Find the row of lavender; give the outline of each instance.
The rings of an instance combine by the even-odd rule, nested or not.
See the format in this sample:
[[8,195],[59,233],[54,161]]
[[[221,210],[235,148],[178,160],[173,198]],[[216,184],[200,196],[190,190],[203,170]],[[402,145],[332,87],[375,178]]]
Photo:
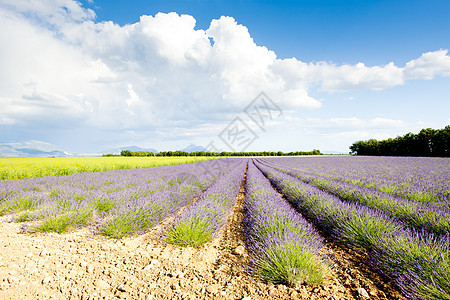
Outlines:
[[116,238],[136,233],[152,226],[163,218],[173,213],[188,202],[194,197],[198,196],[219,177],[223,175],[240,163],[240,159],[220,159],[191,164],[143,169],[120,170],[94,173],[81,173],[67,176],[26,179],[17,181],[0,181],[0,215],[14,214],[14,220],[20,222],[29,221],[30,226],[24,226],[27,230],[63,232],[71,227],[78,227],[92,224],[96,226],[101,234]]
[[400,197],[428,203],[432,203],[446,205],[450,209],[450,159],[446,158],[428,157],[378,157],[344,156],[325,156],[321,157],[293,158],[276,158],[270,159],[271,162],[300,169],[305,172],[316,175],[327,177],[387,193]]
[[194,204],[190,206],[181,214],[177,216],[171,226],[166,230],[165,235],[167,242],[181,246],[187,246],[198,247],[210,241],[226,223],[232,207],[234,205],[242,183],[247,163],[247,159],[241,159],[233,168],[229,173],[220,178],[210,187],[206,190]]
[[387,214],[403,223],[407,226],[415,229],[422,230],[439,235],[450,233],[450,209],[438,205],[394,196],[377,190],[322,176],[300,170],[298,168],[293,168],[288,165],[289,161],[285,161],[283,165],[280,161],[276,162],[265,160],[265,164],[285,173],[297,178],[318,188],[326,191],[336,196],[345,201],[360,204]]
[[251,268],[254,274],[262,278],[273,282],[294,285],[305,283],[312,284],[317,284],[323,281],[328,269],[327,265],[322,258],[320,254],[324,247],[320,236],[306,220],[301,217],[272,187],[270,183],[251,161],[248,168],[245,189],[246,196],[244,202],[244,225],[247,247],[251,255]]
[[346,245],[366,249],[368,253],[368,258],[371,266],[394,279],[404,295],[411,299],[449,299],[450,291],[450,234],[441,235],[438,239],[435,235],[422,231],[417,231],[404,228],[404,224],[400,223],[389,215],[356,203],[344,202],[339,198],[317,188],[285,173],[276,170],[258,161],[257,166],[284,195],[296,209],[339,242]]

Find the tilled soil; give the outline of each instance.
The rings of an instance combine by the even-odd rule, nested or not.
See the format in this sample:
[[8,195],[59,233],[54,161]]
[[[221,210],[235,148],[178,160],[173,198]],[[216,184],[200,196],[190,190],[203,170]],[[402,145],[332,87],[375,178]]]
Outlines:
[[37,234],[21,233],[20,224],[6,222],[9,218],[0,218],[0,299],[247,299],[397,299],[401,296],[393,288],[377,275],[372,273],[364,263],[364,254],[342,249],[327,241],[327,251],[333,262],[333,268],[327,281],[322,286],[312,286],[302,285],[295,287],[266,283],[257,278],[252,278],[248,272],[249,255],[246,251],[242,225],[243,210],[242,205],[244,195],[242,186],[228,223],[221,231],[220,235],[210,243],[197,249],[191,248],[182,248],[164,243],[160,236],[163,227],[169,225],[173,217],[146,234],[118,241],[104,238],[95,234],[89,228],[63,234]]

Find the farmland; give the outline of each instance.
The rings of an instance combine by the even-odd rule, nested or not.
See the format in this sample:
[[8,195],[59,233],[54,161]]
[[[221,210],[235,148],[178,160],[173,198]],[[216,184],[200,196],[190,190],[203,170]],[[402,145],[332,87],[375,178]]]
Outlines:
[[166,166],[178,164],[190,163],[212,159],[211,157],[126,157],[50,157],[48,158],[0,158],[0,180],[8,179],[12,180],[36,177],[55,176],[66,175],[83,172],[98,172],[103,171],[137,168],[148,168],[158,166]]
[[[409,299],[450,299],[450,160],[441,158],[357,157],[313,157],[227,158],[187,164],[146,168],[77,173],[63,176],[39,177],[0,181],[0,215],[5,222],[2,228],[6,233],[0,243],[12,237],[40,250],[33,261],[35,250],[24,247],[24,257],[10,258],[15,265],[38,270],[28,277],[33,283],[28,295],[36,298],[44,290],[66,298],[93,295],[103,298],[119,295],[140,298],[150,295],[155,298],[205,298],[240,299],[249,295],[253,299],[271,298],[329,299],[390,299],[402,296]],[[0,286],[0,294],[10,295],[27,280],[27,273],[7,273],[8,257],[0,253],[0,274],[5,276]],[[41,266],[47,262],[56,268],[65,281],[45,277]],[[68,264],[61,270],[53,259],[64,255],[71,254]],[[86,272],[92,264],[100,271]],[[46,248],[53,249],[53,255],[44,254]],[[85,285],[80,292],[78,281]],[[47,245],[43,250],[36,245]]]

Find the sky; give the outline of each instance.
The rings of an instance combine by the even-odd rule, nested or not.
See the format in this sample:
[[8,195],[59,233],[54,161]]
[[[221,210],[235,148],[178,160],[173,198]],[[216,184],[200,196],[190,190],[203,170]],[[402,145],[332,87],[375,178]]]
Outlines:
[[100,153],[108,149],[132,145],[160,150],[176,150],[194,144],[221,151],[308,151],[314,149],[347,153],[353,141],[394,137],[425,128],[442,128],[450,124],[450,1],[251,1],[187,0],[183,1],[55,0],[0,0],[0,144],[35,140],[50,143],[72,153]]

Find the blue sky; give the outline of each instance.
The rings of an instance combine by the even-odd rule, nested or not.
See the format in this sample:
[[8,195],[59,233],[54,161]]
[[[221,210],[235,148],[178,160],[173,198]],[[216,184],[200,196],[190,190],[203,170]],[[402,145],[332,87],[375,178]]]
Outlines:
[[265,46],[276,53],[279,58],[301,57],[304,61],[332,61],[338,63],[351,63],[364,62],[369,65],[384,64],[391,61],[402,64],[431,49],[448,48],[450,42],[448,36],[442,35],[450,25],[449,15],[450,1],[338,1],[334,0],[322,1],[313,0],[307,1],[210,1],[203,0],[171,1],[133,1],[131,6],[122,1],[113,0],[109,1],[82,2],[95,10],[99,21],[112,20],[122,25],[138,22],[142,14],[154,15],[159,12],[175,12],[194,16],[197,22],[196,28],[207,29],[212,19],[217,19],[224,15],[231,16],[239,23],[247,27],[256,44]]
[[[450,123],[450,32],[450,1],[116,1],[97,1],[48,0],[37,3],[30,0],[0,0],[0,83],[0,142],[45,141],[71,152],[94,153],[121,146],[134,145],[165,150],[181,149],[191,143],[205,146],[212,143],[224,151],[230,147],[229,132],[238,116],[251,136],[258,136],[249,144],[236,142],[232,147],[237,150],[273,150],[289,151],[319,149],[346,152],[352,142],[360,139],[393,137],[428,127],[442,128]],[[258,127],[243,110],[263,91],[283,113],[272,118],[268,115],[263,127]]]

